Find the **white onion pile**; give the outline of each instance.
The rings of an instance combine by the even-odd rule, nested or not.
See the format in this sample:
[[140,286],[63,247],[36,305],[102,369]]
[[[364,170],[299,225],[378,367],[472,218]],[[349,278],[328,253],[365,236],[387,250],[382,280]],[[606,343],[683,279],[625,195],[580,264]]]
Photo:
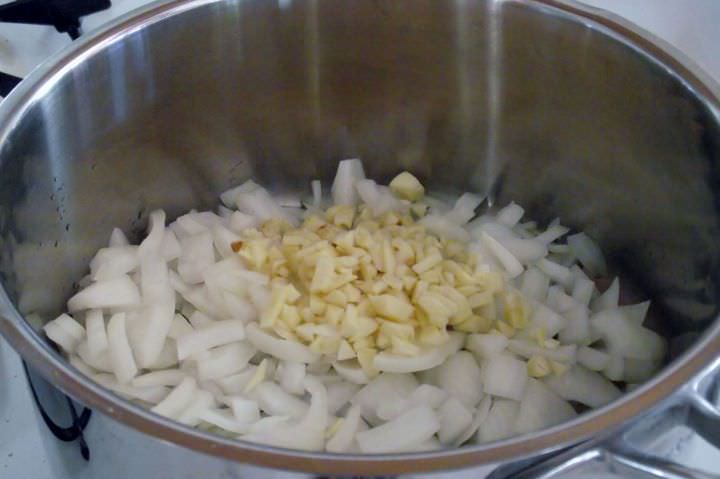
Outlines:
[[[483,198],[465,193],[452,205],[430,196],[423,201],[420,223],[434,235],[462,242],[478,258],[477,269],[502,272],[506,288],[518,292],[531,307],[529,324],[523,329],[474,334],[451,332],[447,343],[410,357],[380,352],[373,363],[381,373],[371,378],[356,364],[318,354],[302,344],[278,337],[259,327],[258,317],[271,301],[268,277],[248,269],[231,247],[246,229],[278,217],[297,225],[305,211],[316,211],[326,202],[319,181],[312,182],[312,199],[305,210],[281,206],[266,189],[250,181],[224,193],[218,213],[192,211],[167,225],[163,210],[150,214],[148,234],[139,245],[130,245],[121,230],[114,229],[108,246],[97,252],[79,291],[67,303],[68,312],[45,324],[45,333],[64,352],[75,367],[114,392],[177,421],[231,437],[288,448],[335,452],[383,453],[428,450],[492,441],[551,426],[576,416],[574,405],[600,407],[621,395],[617,382],[632,384],[647,380],[660,366],[666,351],[664,339],[642,325],[649,303],[620,307],[618,280],[601,294],[592,280],[607,274],[606,263],[597,245],[584,233],[571,234],[556,221],[540,232],[534,222],[521,222],[524,210],[513,202],[495,213],[475,214]],[[411,202],[393,195],[393,190],[366,178],[360,160],[341,161],[331,191],[334,204],[364,203],[376,214],[408,210]],[[410,174],[399,185],[421,199],[423,192]]]

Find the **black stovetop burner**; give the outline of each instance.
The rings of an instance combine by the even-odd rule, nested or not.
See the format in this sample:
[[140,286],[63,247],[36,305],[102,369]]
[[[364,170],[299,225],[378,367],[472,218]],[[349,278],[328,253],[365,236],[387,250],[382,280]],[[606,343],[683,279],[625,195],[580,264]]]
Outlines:
[[[13,23],[18,23],[53,26],[60,33],[67,33],[73,40],[79,37],[81,33],[81,17],[106,9],[111,6],[111,0],[17,0],[0,6],[0,22]],[[12,75],[0,72],[0,96],[5,96],[18,84],[21,79]]]

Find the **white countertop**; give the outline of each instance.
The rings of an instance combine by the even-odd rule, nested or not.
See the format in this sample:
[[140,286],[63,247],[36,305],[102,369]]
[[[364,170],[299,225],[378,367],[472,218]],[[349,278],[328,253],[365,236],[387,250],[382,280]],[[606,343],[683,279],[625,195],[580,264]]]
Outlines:
[[[611,10],[629,19],[667,41],[692,59],[720,82],[720,0],[587,0],[586,3]],[[47,434],[35,410],[18,355],[0,337],[0,478],[17,479],[48,479],[56,477],[50,469],[41,434]],[[70,41],[66,35],[59,34],[51,27],[0,24],[0,71],[21,76],[25,75],[48,55],[66,46]],[[712,449],[699,438],[695,438],[685,444],[679,456],[685,464],[717,472],[720,468],[720,453]],[[83,27],[87,31],[146,2],[145,0],[114,0],[112,9],[85,18]]]

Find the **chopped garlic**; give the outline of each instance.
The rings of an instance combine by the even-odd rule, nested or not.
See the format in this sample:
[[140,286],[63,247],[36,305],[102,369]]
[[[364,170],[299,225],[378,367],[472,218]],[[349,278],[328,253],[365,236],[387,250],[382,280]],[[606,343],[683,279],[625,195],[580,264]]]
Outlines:
[[[357,208],[349,205],[336,205],[308,216],[299,228],[293,228],[286,220],[268,219],[257,229],[244,230],[232,247],[249,268],[269,276],[272,287],[269,304],[260,313],[260,326],[285,339],[298,341],[314,352],[342,360],[357,358],[367,376],[377,374],[371,360],[379,351],[387,350],[395,354],[412,356],[419,354],[422,348],[441,345],[449,340],[448,329],[471,333],[485,333],[493,327],[496,298],[502,301],[505,321],[497,327],[510,336],[527,325],[528,309],[526,304],[511,293],[503,294],[504,278],[498,273],[478,271],[473,256],[466,251],[463,243],[431,235],[406,212],[387,211],[376,217],[371,208],[361,204]],[[407,200],[419,199],[423,193],[422,187],[412,175],[406,173],[398,176],[391,187],[395,194]],[[413,204],[415,217],[425,214],[427,205]]]
[[417,178],[407,171],[404,171],[398,175],[390,182],[389,186],[392,192],[399,197],[411,201],[416,201],[422,198],[424,194],[424,188]]
[[529,359],[527,363],[528,375],[532,377],[539,378],[544,377],[550,374],[552,370],[550,362],[543,356],[538,355],[534,355]]
[[423,217],[427,213],[428,207],[429,206],[423,203],[415,203],[411,206],[411,210],[414,215],[419,218]]
[[507,323],[503,321],[496,321],[495,325],[498,331],[507,337],[513,337],[516,331],[514,327]]
[[375,310],[380,316],[397,321],[406,321],[410,319],[415,309],[408,302],[393,296],[386,294],[382,295],[369,297],[371,303]]
[[351,345],[344,339],[340,341],[337,353],[337,359],[341,361],[355,358],[356,354],[354,350]]

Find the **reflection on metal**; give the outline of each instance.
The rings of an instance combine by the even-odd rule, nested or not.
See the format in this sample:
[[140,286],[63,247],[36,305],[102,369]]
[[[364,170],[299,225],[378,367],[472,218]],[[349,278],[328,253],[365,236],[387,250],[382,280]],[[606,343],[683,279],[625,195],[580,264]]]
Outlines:
[[312,117],[315,131],[320,131],[320,123],[322,115],[321,108],[320,74],[321,66],[321,56],[319,34],[318,0],[308,0],[306,3],[307,10],[305,28],[306,42],[305,54],[307,59],[307,79],[312,112]]
[[502,134],[501,127],[502,77],[503,73],[502,56],[503,49],[502,42],[502,3],[498,0],[488,1],[489,12],[487,17],[488,23],[486,32],[487,38],[486,43],[488,50],[486,71],[487,77],[487,93],[488,103],[486,120],[487,124],[485,160],[486,170],[484,181],[485,190],[488,195],[488,204],[492,206],[499,192],[498,187],[502,173],[502,159],[500,155],[498,144]]

